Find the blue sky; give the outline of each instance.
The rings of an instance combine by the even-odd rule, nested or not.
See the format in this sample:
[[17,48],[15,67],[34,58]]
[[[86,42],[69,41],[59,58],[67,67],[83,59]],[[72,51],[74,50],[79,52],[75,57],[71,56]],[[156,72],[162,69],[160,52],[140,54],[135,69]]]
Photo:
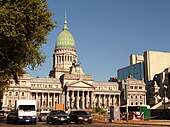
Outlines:
[[53,29],[47,37],[49,42],[45,45],[44,44],[42,49],[45,53],[47,57],[46,62],[39,67],[33,71],[28,71],[32,77],[48,77],[49,72],[52,68],[53,61],[52,56],[54,52],[55,43],[57,38],[63,27],[65,8],[67,12],[67,18],[69,29],[73,36],[75,40],[78,57],[84,72],[92,75],[95,81],[107,81],[111,77],[117,76],[117,70],[124,67],[128,66],[130,62],[128,57],[132,54],[143,54],[143,52],[148,50],[165,51],[170,52],[170,0],[47,0],[50,9],[53,14],[52,19],[57,22],[58,28]]

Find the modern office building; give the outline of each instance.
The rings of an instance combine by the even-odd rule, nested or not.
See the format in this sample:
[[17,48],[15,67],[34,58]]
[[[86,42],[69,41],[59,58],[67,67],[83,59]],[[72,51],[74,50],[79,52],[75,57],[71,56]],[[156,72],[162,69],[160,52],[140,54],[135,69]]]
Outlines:
[[136,79],[140,80],[144,79],[144,71],[143,62],[140,62],[135,64],[119,69],[118,71],[117,69],[117,74],[118,80],[122,80],[126,79],[129,75],[131,75]]
[[157,74],[163,72],[163,71],[165,68],[169,68],[170,66],[170,52],[153,51],[145,51],[144,54],[144,65],[145,79],[146,83],[149,81],[153,80],[155,74]]
[[[147,96],[147,103],[150,104],[155,100],[154,103],[155,103],[158,101],[153,98],[158,95],[153,95],[155,94],[155,90],[157,91],[158,88],[156,84],[154,87],[154,81],[156,76],[158,76],[158,74],[163,76],[163,74],[164,70],[170,67],[170,52],[152,51],[146,51],[145,50],[144,55],[136,55],[132,54],[130,57],[130,66],[125,67],[120,69],[117,71],[118,79],[118,80],[122,80],[126,79],[129,75],[132,75],[134,78],[144,80],[146,84]],[[162,86],[159,89],[160,89],[161,97],[162,95],[163,88]],[[162,81],[163,81],[162,77],[161,80]],[[160,84],[159,82],[158,84]],[[140,75],[137,75],[138,74]],[[159,99],[159,96],[158,97]]]

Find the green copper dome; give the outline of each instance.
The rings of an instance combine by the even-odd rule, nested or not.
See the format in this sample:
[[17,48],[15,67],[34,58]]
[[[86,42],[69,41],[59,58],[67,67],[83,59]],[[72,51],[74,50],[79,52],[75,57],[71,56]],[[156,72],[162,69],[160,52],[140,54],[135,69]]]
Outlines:
[[62,31],[59,35],[56,42],[56,48],[75,48],[75,42],[73,37],[69,31],[67,26],[67,22],[65,18],[64,25],[64,27]]

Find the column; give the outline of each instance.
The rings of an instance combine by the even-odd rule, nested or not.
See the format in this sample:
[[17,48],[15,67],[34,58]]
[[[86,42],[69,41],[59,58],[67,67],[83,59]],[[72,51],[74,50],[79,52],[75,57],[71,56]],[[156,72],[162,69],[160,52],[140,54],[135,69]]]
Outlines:
[[95,107],[94,106],[94,102],[95,100],[93,91],[91,91],[91,108]]
[[54,107],[55,104],[55,100],[54,102],[55,98],[54,100],[55,96],[55,93],[53,93],[52,98],[52,107],[54,110],[55,106]]
[[38,99],[38,93],[37,91],[35,96],[37,97],[35,97],[37,101]]
[[112,95],[110,95],[109,98],[109,106],[110,106],[114,105],[112,103]]
[[110,107],[110,95],[108,95],[107,98],[107,106]]
[[146,105],[146,95],[144,95],[144,99],[143,102],[144,100],[144,105]]
[[58,104],[58,93],[55,93],[55,104]]
[[50,107],[49,102],[50,102],[49,99],[50,101],[49,93],[48,91],[47,96],[47,100],[46,98],[47,102],[47,107]]
[[120,95],[118,95],[119,100],[118,101],[118,106],[120,106]]
[[3,105],[7,105],[7,95],[8,97],[7,92],[5,92],[5,94],[3,96]]
[[87,91],[86,100],[86,108],[90,107],[89,106],[88,103],[89,105],[89,91]]
[[39,101],[38,92],[36,92],[36,98],[37,110],[39,107],[38,108],[39,105]]
[[100,102],[100,95],[99,93],[98,100],[98,106],[101,107]]
[[110,107],[110,95],[108,95],[107,100],[108,107]]
[[71,107],[73,110],[74,106],[74,91],[72,91],[72,102],[71,106],[72,105]]
[[68,90],[66,94],[67,94],[66,100],[67,106],[68,110],[70,107],[70,101],[69,92]]
[[84,109],[84,104],[85,100],[84,95],[84,91],[82,91],[82,109]]
[[44,95],[44,93],[42,93],[42,102],[41,100],[42,104],[42,108],[43,107]]
[[113,100],[113,105],[115,106],[116,105],[115,101],[116,99],[116,95],[114,95]]
[[103,104],[105,108],[106,106],[106,95],[104,95],[103,98]]
[[77,109],[79,109],[79,98],[80,100],[79,95],[79,91],[77,91],[77,92],[76,105]]

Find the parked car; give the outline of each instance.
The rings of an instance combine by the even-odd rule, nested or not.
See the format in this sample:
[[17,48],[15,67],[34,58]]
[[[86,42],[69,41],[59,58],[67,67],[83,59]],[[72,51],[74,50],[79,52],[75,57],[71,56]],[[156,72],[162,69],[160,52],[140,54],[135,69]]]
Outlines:
[[81,123],[87,122],[87,123],[91,124],[92,122],[92,115],[89,113],[83,110],[78,110],[76,111],[71,111],[69,115],[70,119],[70,122]]
[[47,116],[49,115],[49,111],[41,111],[39,115],[38,116],[38,121],[41,122],[43,121],[44,122],[48,121],[47,120]]
[[8,113],[6,123],[8,124],[12,123],[16,123],[17,121],[17,112],[14,110],[12,110]]
[[0,119],[5,119],[6,118],[5,111],[4,110],[0,110]]
[[62,110],[52,110],[48,116],[47,117],[47,124],[56,124],[54,123],[61,124],[65,123],[68,124],[69,122],[69,118],[68,114],[64,113],[66,112]]

